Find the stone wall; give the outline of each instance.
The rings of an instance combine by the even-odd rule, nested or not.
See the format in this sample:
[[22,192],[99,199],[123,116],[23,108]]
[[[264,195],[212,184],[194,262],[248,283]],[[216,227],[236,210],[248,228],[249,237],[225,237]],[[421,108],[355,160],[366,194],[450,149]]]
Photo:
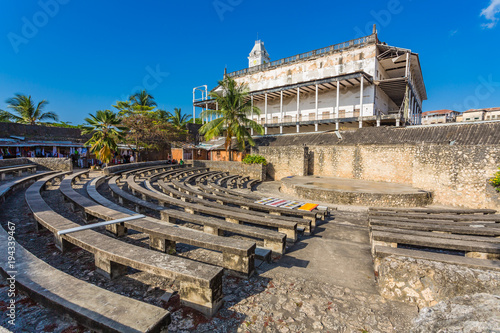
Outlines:
[[37,168],[39,170],[46,170],[69,171],[73,170],[71,159],[67,158],[30,158],[32,157],[27,158],[21,157],[23,158],[5,159],[0,161],[0,167],[12,166],[26,164],[31,164],[33,163],[38,165]]
[[38,165],[37,168],[39,170],[47,170],[68,171],[73,171],[73,166],[71,158],[33,158],[29,157],[27,160]]
[[157,161],[142,162],[132,163],[122,164],[106,167],[103,170],[103,171],[105,175],[110,175],[120,171],[124,171],[134,169],[152,166],[164,164],[168,164],[166,160],[161,160]]
[[0,160],[0,167],[6,167],[20,165],[24,164],[28,164],[31,162],[26,158],[23,157],[21,158],[4,159]]
[[415,303],[421,309],[429,306],[433,306],[439,302],[453,297],[481,293],[500,295],[500,270],[492,270],[468,267],[454,264],[407,257],[389,256],[381,260],[378,270],[378,282],[381,295],[389,299],[411,303]]
[[259,164],[244,164],[240,162],[226,161],[210,161],[196,160],[192,162],[194,167],[206,167],[214,171],[222,171],[237,175],[246,176],[250,177],[252,179],[265,180],[266,174],[266,166]]
[[488,146],[473,145],[469,146],[461,145],[368,145],[336,146],[309,146],[309,165],[310,175],[328,176],[407,184],[419,189],[433,192],[434,202],[440,204],[473,208],[485,208],[500,209],[499,201],[495,199],[495,194],[489,188],[488,180],[492,177],[500,163],[500,145]]
[[303,176],[308,174],[308,165],[307,161],[308,151],[307,147],[299,146],[290,146],[286,147],[252,147],[252,154],[257,154],[266,158],[267,162],[267,175],[274,180],[279,180],[285,177],[294,175]]

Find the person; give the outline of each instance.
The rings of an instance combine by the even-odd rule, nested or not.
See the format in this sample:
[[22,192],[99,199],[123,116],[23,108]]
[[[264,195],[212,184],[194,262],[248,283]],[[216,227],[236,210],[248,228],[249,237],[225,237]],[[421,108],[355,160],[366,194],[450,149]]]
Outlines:
[[180,166],[183,166],[184,164],[184,162],[182,158],[179,162]]
[[134,163],[135,159],[133,153],[130,157],[130,163]]

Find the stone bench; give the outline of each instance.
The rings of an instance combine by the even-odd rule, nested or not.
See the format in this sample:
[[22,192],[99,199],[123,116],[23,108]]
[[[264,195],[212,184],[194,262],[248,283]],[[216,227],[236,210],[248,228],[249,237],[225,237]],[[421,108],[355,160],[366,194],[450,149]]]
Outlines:
[[369,217],[376,217],[381,216],[390,217],[405,218],[419,220],[439,220],[458,221],[456,222],[465,221],[485,221],[500,222],[500,214],[484,214],[480,215],[476,214],[447,214],[411,213],[407,213],[391,212],[393,213],[371,211],[369,213]]
[[241,177],[238,175],[227,175],[217,179],[216,184],[217,184],[222,187],[226,187],[229,188],[229,185],[234,183],[235,180],[239,177]]
[[31,173],[35,173],[37,168],[36,164],[27,164],[29,165],[25,165],[11,166],[6,168],[0,169],[0,180],[5,180],[5,175],[11,173],[12,173],[20,177],[21,176],[23,171],[28,171]]
[[237,199],[231,199],[208,194],[194,190],[187,186],[182,182],[175,180],[171,180],[171,182],[178,190],[173,189],[161,181],[158,181],[159,186],[168,191],[168,193],[180,198],[184,201],[201,204],[209,207],[220,208],[221,205],[230,204],[237,206],[238,207],[229,206],[225,206],[224,209],[237,213],[243,213],[247,214],[250,209],[252,214],[264,218],[273,218],[297,223],[305,234],[310,235],[314,230],[316,226],[316,220],[312,221],[310,219],[306,219],[281,215],[279,216],[272,214],[272,210],[266,208],[259,211],[253,207],[255,205],[242,205],[241,201]]
[[[254,216],[248,213],[235,213],[222,208],[214,208],[187,202],[173,198],[173,193],[171,197],[153,192],[143,187],[136,183],[133,174],[127,180],[128,187],[134,195],[141,195],[144,201],[149,198],[156,200],[161,204],[175,205],[182,208],[187,212],[193,214],[205,214],[226,219],[226,221],[238,224],[244,222],[268,227],[277,228],[279,232],[285,233],[287,236],[287,241],[295,242],[297,239],[297,223],[274,219],[269,218],[265,219]],[[161,180],[157,180],[160,187],[165,183]],[[168,193],[167,189],[163,188],[164,191]]]
[[492,209],[458,209],[452,208],[448,209],[436,208],[400,208],[374,207],[370,207],[368,212],[387,212],[392,213],[396,212],[401,213],[411,213],[434,214],[496,214],[496,211]]
[[414,222],[399,221],[395,221],[379,219],[370,219],[369,226],[377,226],[395,228],[405,230],[426,231],[457,234],[483,236],[496,237],[500,237],[500,228],[493,223],[489,223],[469,222],[464,224],[453,222],[447,224],[437,223],[422,222],[418,220]]
[[241,189],[245,187],[244,186],[245,183],[250,181],[250,177],[249,176],[246,176],[238,178],[236,185],[237,187]]
[[397,248],[399,244],[423,247],[448,250],[463,251],[466,257],[485,259],[500,259],[500,243],[493,242],[477,241],[468,240],[462,235],[463,239],[455,239],[448,237],[444,234],[440,234],[429,232],[424,236],[413,234],[409,232],[394,232],[375,230],[371,230],[370,236],[373,254],[375,246],[387,246]]
[[306,211],[294,209],[288,209],[279,207],[275,207],[267,205],[258,204],[254,202],[263,198],[260,197],[254,200],[250,200],[242,196],[238,196],[231,194],[224,194],[225,189],[214,184],[209,184],[210,188],[208,186],[198,183],[198,188],[207,193],[220,197],[220,200],[223,201],[226,199],[233,200],[235,199],[239,201],[239,206],[258,211],[263,211],[268,212],[273,215],[294,216],[298,216],[304,219],[310,220],[313,225],[313,230],[316,225],[318,218],[324,220],[328,212],[321,211],[317,210],[310,211]]
[[193,174],[189,176],[188,176],[183,180],[187,183],[194,183],[201,180],[213,175],[219,173],[219,171],[212,171],[208,170],[210,171],[203,172],[199,174]]
[[[15,244],[16,265],[15,270],[23,274],[16,274],[16,287],[38,303],[70,316],[91,330],[102,332],[166,332],[167,327],[171,320],[170,314],[167,310],[111,292],[74,277],[59,270],[39,259],[21,246],[20,244]],[[0,227],[0,244],[3,244],[1,253],[0,268],[4,276],[9,276],[8,272],[13,270],[8,267],[7,248],[9,235],[4,229]]]
[[[125,222],[124,221],[122,229],[113,230],[116,234],[121,235],[125,234],[127,228],[149,235],[149,248],[172,254],[176,253],[176,243],[181,243],[208,249],[222,253],[223,257],[222,267],[236,272],[240,275],[251,276],[254,271],[254,254],[256,246],[254,242],[243,240],[232,240],[214,235],[201,232],[187,228],[182,228],[172,224],[167,224],[161,221],[148,217],[146,218]],[[110,206],[97,205],[91,200],[77,193],[71,186],[72,180],[77,177],[73,175],[63,181],[60,186],[61,192],[80,208],[90,215],[107,220],[125,218],[132,215],[119,210],[113,210]]]
[[132,169],[121,171],[114,173],[114,175],[118,175],[121,176],[121,179],[126,179],[130,174],[134,174],[136,173],[145,175],[146,174],[152,174],[154,171],[159,170],[169,170],[176,169],[180,167],[179,165],[158,165],[154,166],[151,166]]
[[464,257],[440,253],[407,249],[398,248],[383,246],[375,246],[373,250],[374,264],[374,270],[380,277],[380,269],[379,271],[380,264],[383,258],[394,256],[425,260],[447,264],[464,266],[473,269],[478,269],[492,271],[500,271],[500,266],[497,260],[492,260]]
[[[108,180],[108,184],[114,196],[117,196],[121,204],[126,201],[137,207],[141,207],[155,211],[160,212],[162,220],[173,223],[180,220],[203,226],[204,232],[215,235],[223,236],[223,231],[226,231],[241,235],[264,240],[264,249],[260,248],[256,248],[255,257],[264,261],[269,261],[269,250],[282,255],[285,251],[286,235],[275,231],[227,222],[227,221],[211,217],[190,214],[180,210],[170,209],[164,207],[138,198],[118,186],[116,180],[115,176]],[[155,192],[160,195],[164,195],[160,192]],[[157,191],[152,187],[151,191]]]
[[[273,228],[277,228],[279,232],[285,234],[287,241],[290,237],[293,242],[297,240],[297,224],[289,222],[272,219],[264,219],[252,216],[248,214],[240,214],[229,212],[223,209],[208,207],[183,201],[156,191],[152,191],[141,186],[135,182],[133,174],[127,180],[128,187],[134,195],[140,195],[143,200],[150,199],[156,200],[160,206],[173,205],[182,208],[187,212],[194,215],[197,214],[204,214],[225,219],[228,222],[239,224],[242,222],[247,222],[253,224],[260,225]],[[169,217],[163,210],[162,213],[162,219],[168,221]]]
[[[58,231],[79,226],[75,223],[54,212],[43,199],[40,192],[49,176],[37,182],[26,191],[26,201],[39,225],[54,233],[56,246],[63,252],[71,245],[75,245],[95,255],[95,262],[98,272],[110,278],[114,278],[126,274],[126,268],[130,267],[159,276],[179,281],[181,302],[186,305],[195,309],[210,317],[214,315],[222,304],[222,280],[223,270],[217,267],[128,244],[119,240],[91,230],[85,230],[60,236],[56,235]],[[99,206],[90,199],[83,197],[95,206]],[[62,181],[62,186],[68,184],[68,178]],[[72,193],[71,200],[78,201]]]
[[14,180],[0,186],[0,202],[4,202],[6,197],[10,192],[15,191],[20,188],[24,188],[39,179],[51,174],[56,173],[56,171],[50,171],[46,172],[42,172],[37,174],[25,176],[25,177]]

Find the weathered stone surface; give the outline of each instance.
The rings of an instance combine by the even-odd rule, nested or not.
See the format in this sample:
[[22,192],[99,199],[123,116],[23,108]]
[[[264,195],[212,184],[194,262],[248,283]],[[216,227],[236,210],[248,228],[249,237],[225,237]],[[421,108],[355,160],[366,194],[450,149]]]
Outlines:
[[247,176],[253,179],[261,180],[265,180],[266,170],[266,166],[259,164],[254,164],[250,165],[244,164],[240,162],[216,161],[206,161],[197,160],[193,161],[193,167],[204,167],[208,168],[212,171],[223,171],[242,176]]
[[295,175],[300,176],[304,176],[308,174],[308,163],[307,165],[308,147],[300,146],[275,147],[257,146],[252,148],[252,154],[259,154],[266,158],[267,162],[267,174],[271,179],[278,180],[285,177]]
[[379,276],[379,288],[381,295],[389,299],[412,303],[416,303],[419,308],[432,306],[441,301],[452,297],[486,292],[500,296],[500,272],[496,271],[477,269],[445,263],[399,256],[391,256],[382,259],[378,268]]
[[414,327],[410,332],[414,333],[441,332],[481,333],[484,332],[500,332],[500,296],[481,293],[479,294],[469,295],[456,297],[439,303],[435,306],[423,309],[415,320]]
[[65,171],[72,171],[73,167],[72,162],[70,158],[35,158],[29,157],[31,158],[26,158],[32,163],[34,163],[38,165],[38,169],[40,170],[44,170],[46,169],[50,170]]

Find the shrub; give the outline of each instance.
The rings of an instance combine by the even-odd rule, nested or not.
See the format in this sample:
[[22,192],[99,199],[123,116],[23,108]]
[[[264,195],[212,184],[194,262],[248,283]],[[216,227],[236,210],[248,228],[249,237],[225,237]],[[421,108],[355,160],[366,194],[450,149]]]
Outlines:
[[490,179],[490,183],[495,187],[498,192],[500,192],[500,171],[499,171],[495,173],[494,177]]
[[267,161],[266,160],[263,156],[257,155],[246,155],[242,161],[245,164],[258,164],[267,165]]

